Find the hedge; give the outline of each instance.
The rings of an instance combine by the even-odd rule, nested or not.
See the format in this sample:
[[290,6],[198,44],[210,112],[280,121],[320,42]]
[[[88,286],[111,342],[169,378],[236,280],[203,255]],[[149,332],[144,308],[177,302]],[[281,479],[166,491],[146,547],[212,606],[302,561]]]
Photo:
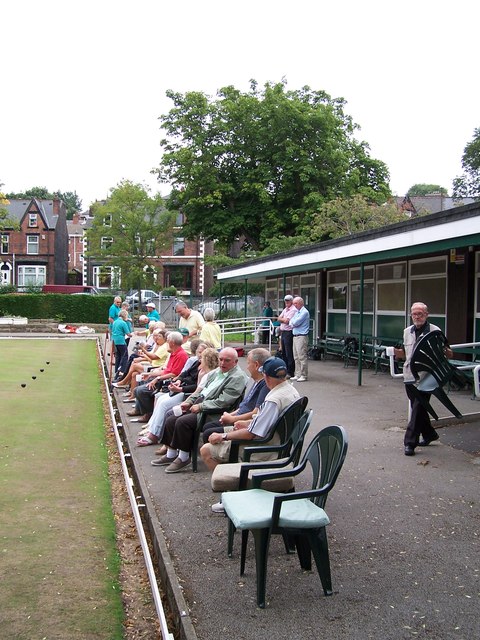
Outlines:
[[16,294],[1,294],[0,299],[0,317],[10,316],[25,317],[32,319],[52,319],[60,322],[92,324],[108,324],[108,312],[113,300],[112,295],[95,295],[49,294],[38,293],[32,294]]

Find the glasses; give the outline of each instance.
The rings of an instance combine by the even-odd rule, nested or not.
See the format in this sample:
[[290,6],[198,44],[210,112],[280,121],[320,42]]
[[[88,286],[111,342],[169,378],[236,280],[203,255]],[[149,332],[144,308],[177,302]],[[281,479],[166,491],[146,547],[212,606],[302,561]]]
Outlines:
[[411,317],[422,317],[428,315],[424,312],[413,312],[415,313],[411,313]]

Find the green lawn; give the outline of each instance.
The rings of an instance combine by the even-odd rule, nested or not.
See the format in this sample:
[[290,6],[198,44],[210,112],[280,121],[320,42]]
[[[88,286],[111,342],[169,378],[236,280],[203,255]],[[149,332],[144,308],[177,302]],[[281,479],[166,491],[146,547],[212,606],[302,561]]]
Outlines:
[[51,639],[122,639],[123,610],[118,582],[119,564],[116,548],[114,519],[112,514],[100,377],[97,364],[96,345],[94,340],[56,339],[29,340],[0,339],[1,366],[0,371],[0,492],[1,578],[0,601],[1,637],[14,640]]

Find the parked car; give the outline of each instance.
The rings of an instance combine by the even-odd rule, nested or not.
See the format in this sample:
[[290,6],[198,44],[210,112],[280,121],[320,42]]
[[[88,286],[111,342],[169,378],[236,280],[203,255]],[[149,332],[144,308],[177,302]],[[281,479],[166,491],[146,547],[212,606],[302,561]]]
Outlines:
[[99,293],[95,287],[91,286],[83,285],[56,284],[50,285],[42,285],[42,293],[49,293],[72,294],[81,294],[98,295]]
[[[155,303],[154,297],[158,301],[159,293],[152,290],[140,290],[140,305],[143,309],[147,303],[151,300]],[[139,297],[138,290],[130,290],[125,297],[125,301],[129,303],[133,310],[139,307]]]
[[[202,314],[206,308],[212,308],[217,315],[222,309],[222,314],[227,313],[235,313],[239,315],[244,315],[245,311],[245,300],[244,296],[234,295],[223,296],[214,300],[213,302],[203,302],[199,304],[197,308]],[[248,316],[250,311],[254,306],[254,302],[252,296],[247,296],[247,314]]]

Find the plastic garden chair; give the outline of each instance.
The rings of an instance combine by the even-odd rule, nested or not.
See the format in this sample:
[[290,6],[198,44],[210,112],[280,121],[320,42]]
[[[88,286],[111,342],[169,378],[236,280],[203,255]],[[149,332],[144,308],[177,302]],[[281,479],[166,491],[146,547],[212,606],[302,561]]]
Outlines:
[[453,381],[459,387],[465,386],[465,379],[461,372],[446,358],[445,349],[447,342],[445,335],[440,330],[435,330],[422,337],[415,346],[410,363],[412,374],[420,381],[410,387],[418,400],[435,419],[439,419],[425,394],[432,394],[454,415],[459,419],[462,415],[449,398],[442,387]]
[[[328,495],[335,483],[346,456],[348,445],[347,436],[343,427],[334,425],[325,428],[316,435],[307,449],[301,463],[296,468],[253,475],[252,482],[255,488],[244,491],[222,493],[222,501],[229,520],[228,527],[229,544],[236,528],[242,530],[242,547],[240,573],[244,573],[248,532],[252,531],[255,543],[257,590],[257,606],[265,608],[266,577],[269,543],[272,534],[281,534],[294,540],[301,567],[305,570],[311,570],[311,555],[313,554],[325,595],[333,595],[326,529],[330,521],[324,509]],[[312,480],[310,490],[280,494],[259,488],[265,481],[288,475],[296,476],[305,470],[310,466]]]

